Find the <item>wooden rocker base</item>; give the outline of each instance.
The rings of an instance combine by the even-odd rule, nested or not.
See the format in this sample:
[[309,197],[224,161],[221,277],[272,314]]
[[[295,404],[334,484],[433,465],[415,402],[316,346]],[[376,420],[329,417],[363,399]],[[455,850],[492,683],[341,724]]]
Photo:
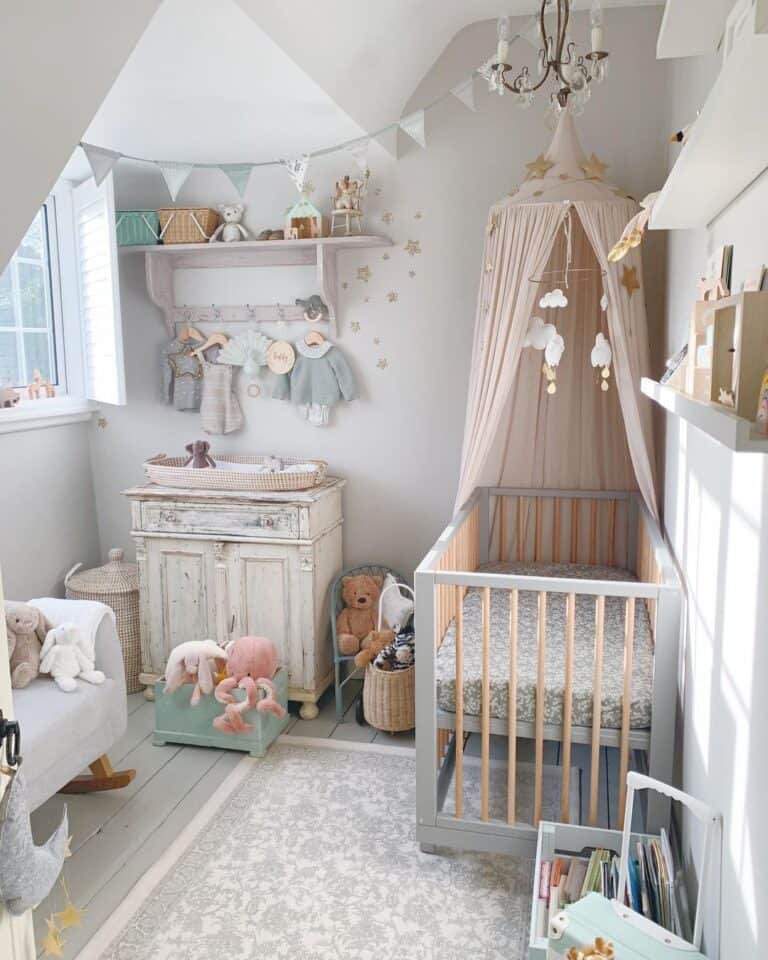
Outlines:
[[77,777],[61,788],[60,793],[71,794],[77,794],[111,790],[125,788],[134,778],[136,773],[134,769],[114,771],[107,755],[103,755],[88,766],[92,775],[83,775]]

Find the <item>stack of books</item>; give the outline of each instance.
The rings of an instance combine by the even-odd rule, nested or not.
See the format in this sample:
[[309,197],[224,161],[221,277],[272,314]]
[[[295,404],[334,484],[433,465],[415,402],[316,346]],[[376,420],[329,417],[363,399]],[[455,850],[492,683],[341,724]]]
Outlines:
[[[685,939],[690,939],[690,922],[687,900],[681,878],[681,871],[676,871],[667,835],[662,829],[660,837],[637,843],[629,862],[627,891],[625,897],[626,904],[642,915]],[[550,916],[554,917],[563,907],[575,902],[594,891],[610,899],[617,899],[619,886],[619,858],[616,852],[608,849],[593,849],[574,856],[567,855],[548,861],[542,861],[538,883],[539,908],[537,912],[538,929],[537,936],[546,938]]]

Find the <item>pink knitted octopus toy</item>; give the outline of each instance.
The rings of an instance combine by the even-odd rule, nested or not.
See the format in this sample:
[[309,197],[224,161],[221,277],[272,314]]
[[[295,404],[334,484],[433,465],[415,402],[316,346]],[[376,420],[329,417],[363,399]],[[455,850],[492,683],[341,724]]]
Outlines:
[[[223,715],[214,718],[213,725],[222,733],[243,733],[252,731],[253,726],[245,722],[242,715],[253,709],[262,712],[270,711],[280,719],[287,713],[275,698],[276,689],[273,678],[279,666],[277,651],[272,641],[264,637],[245,636],[226,644],[228,658],[226,667],[228,676],[219,682],[214,693],[216,700],[226,705]],[[240,702],[231,693],[236,687],[246,691],[246,698]],[[261,691],[265,696],[259,697]]]

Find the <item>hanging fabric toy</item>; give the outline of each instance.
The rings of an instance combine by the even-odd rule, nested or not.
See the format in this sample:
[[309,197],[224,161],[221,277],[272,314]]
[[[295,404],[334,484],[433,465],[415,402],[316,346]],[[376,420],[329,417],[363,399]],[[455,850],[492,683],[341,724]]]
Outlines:
[[267,363],[267,351],[273,341],[257,330],[249,329],[246,333],[230,339],[217,356],[217,362],[242,367],[245,374],[250,380],[257,376],[259,369]]
[[523,347],[531,347],[537,350],[543,350],[545,359],[542,369],[544,375],[548,382],[546,390],[549,395],[556,393],[556,369],[562,358],[565,348],[565,343],[554,324],[546,323],[539,317],[533,317],[531,321],[523,343]]
[[42,902],[51,891],[62,869],[68,846],[68,822],[66,805],[61,822],[55,832],[43,846],[35,846],[32,834],[23,775],[16,770],[0,803],[0,899],[11,913],[18,916]]
[[595,339],[595,343],[591,352],[591,363],[594,368],[601,367],[601,390],[605,392],[609,389],[609,379],[611,375],[610,368],[612,360],[612,350],[609,342],[602,332],[598,332]]

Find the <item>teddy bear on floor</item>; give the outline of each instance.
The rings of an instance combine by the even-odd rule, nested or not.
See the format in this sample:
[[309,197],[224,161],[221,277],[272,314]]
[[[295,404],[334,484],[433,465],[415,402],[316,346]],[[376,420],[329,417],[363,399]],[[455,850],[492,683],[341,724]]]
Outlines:
[[[377,609],[383,583],[382,576],[350,575],[342,579],[342,596],[345,606],[338,615],[336,624],[339,653],[346,656],[357,654],[360,650],[362,641],[373,631],[377,630]],[[383,628],[388,628],[388,624],[382,623]]]
[[219,211],[222,217],[222,222],[209,239],[210,244],[220,240],[224,242],[232,242],[250,239],[250,235],[241,222],[245,208],[243,204],[219,205]]
[[40,673],[49,673],[60,689],[64,692],[70,693],[77,689],[76,678],[79,678],[97,686],[105,681],[105,673],[95,669],[95,663],[81,648],[81,632],[76,624],[65,622],[49,630],[42,648],[41,655]]
[[12,687],[16,689],[26,687],[40,672],[41,649],[51,625],[44,615],[36,608],[24,603],[7,601],[4,605],[8,640],[11,679]]
[[[217,701],[225,705],[224,714],[213,719],[213,726],[222,733],[233,734],[253,731],[253,726],[243,720],[242,714],[254,709],[260,712],[271,712],[280,719],[287,715],[284,707],[275,699],[276,689],[273,679],[279,667],[278,653],[272,641],[264,637],[244,636],[227,644],[225,650],[228,657],[226,666],[227,676],[216,687],[214,694]],[[246,692],[246,698],[239,702],[231,693],[238,687]]]

